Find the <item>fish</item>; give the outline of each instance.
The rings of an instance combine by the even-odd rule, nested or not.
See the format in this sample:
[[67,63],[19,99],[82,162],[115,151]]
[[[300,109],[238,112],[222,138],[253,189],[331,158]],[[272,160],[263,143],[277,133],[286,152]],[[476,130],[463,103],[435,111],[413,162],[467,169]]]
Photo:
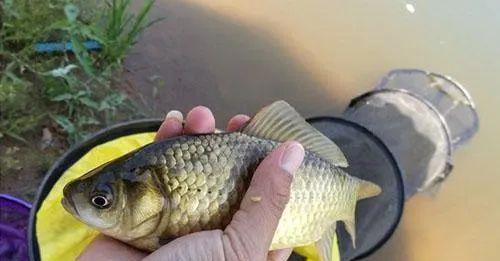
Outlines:
[[[355,215],[356,203],[360,200],[376,196],[381,192],[381,188],[376,184],[349,175],[346,171],[348,161],[338,146],[308,123],[293,107],[284,101],[277,101],[261,109],[240,131],[180,136],[149,144],[101,166],[68,183],[63,190],[62,204],[67,211],[82,222],[104,234],[146,251],[153,251],[176,238],[202,230],[223,229],[228,225],[237,210],[259,163],[274,149],[285,141],[294,140],[300,142],[305,150],[304,160],[294,175],[290,197],[281,217],[269,250],[301,246],[316,243],[322,260],[331,260],[331,248],[337,222],[341,220],[355,245]],[[260,203],[261,197],[257,195],[251,199],[256,204]]]

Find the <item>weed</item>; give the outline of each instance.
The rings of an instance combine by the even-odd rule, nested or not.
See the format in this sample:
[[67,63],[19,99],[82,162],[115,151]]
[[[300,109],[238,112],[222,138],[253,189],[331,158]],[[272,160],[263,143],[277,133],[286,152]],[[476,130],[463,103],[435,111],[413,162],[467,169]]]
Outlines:
[[[51,126],[53,122],[62,132],[70,144],[81,140],[91,131],[124,117],[130,117],[135,106],[125,95],[112,88],[112,76],[120,72],[122,61],[141,33],[155,21],[149,22],[147,17],[153,5],[154,0],[146,1],[142,8],[134,15],[130,11],[131,0],[100,1],[96,0],[77,0],[73,1],[63,0],[4,0],[0,5],[0,70],[0,138],[7,136],[27,143],[25,136],[41,130],[41,126]],[[63,52],[48,54],[37,53],[34,48],[34,44],[48,41],[71,42],[72,52]],[[86,40],[96,40],[103,49],[99,52],[88,50],[83,46]]]

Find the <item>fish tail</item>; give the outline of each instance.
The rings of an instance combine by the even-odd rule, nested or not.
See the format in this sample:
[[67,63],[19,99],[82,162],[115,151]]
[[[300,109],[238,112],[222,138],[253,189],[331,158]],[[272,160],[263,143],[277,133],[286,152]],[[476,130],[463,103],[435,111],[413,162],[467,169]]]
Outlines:
[[382,192],[381,188],[377,184],[367,181],[363,180],[359,180],[358,187],[356,193],[356,199],[351,203],[347,213],[349,214],[345,218],[341,220],[344,224],[346,230],[350,236],[352,241],[353,247],[356,248],[356,234],[355,217],[355,213],[357,201],[377,196]]
[[377,184],[368,181],[362,180],[360,180],[360,182],[357,193],[357,200],[360,200],[376,196],[380,194],[382,190],[381,189]]
[[[382,190],[379,186],[371,182],[358,179],[355,179],[355,183],[357,184],[354,194],[350,196],[346,203],[345,208],[342,215],[339,219],[344,225],[345,230],[346,230],[351,238],[352,242],[354,248],[356,248],[356,237],[355,214],[356,207],[357,201],[376,196],[380,194]],[[330,228],[325,232],[320,240],[316,244],[320,260],[325,261],[330,261],[332,256],[332,251],[333,241],[336,234],[336,222],[333,222]]]

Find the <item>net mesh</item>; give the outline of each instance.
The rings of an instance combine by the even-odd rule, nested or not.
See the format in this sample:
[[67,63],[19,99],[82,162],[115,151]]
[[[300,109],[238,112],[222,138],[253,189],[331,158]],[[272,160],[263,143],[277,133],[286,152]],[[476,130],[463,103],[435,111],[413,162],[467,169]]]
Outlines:
[[407,198],[438,183],[448,175],[451,165],[450,161],[451,147],[447,127],[437,111],[430,104],[406,91],[385,89],[371,92],[359,97],[354,100],[344,113],[344,117],[360,124],[369,129],[385,143],[396,159],[403,172],[403,178],[405,186],[405,194]]
[[28,260],[27,241],[27,231],[30,209],[30,205],[16,198],[6,195],[0,194],[0,260]]
[[464,144],[477,132],[479,125],[479,121],[475,106],[470,96],[465,88],[449,77],[439,74],[413,69],[402,69],[392,71],[384,77],[376,89],[403,89],[419,96],[433,105],[445,121],[448,127],[451,141],[454,148],[458,147]]

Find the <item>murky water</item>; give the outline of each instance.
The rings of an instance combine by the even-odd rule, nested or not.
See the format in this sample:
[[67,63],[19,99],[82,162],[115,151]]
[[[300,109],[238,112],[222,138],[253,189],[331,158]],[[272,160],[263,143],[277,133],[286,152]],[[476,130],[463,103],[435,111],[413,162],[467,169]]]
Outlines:
[[453,76],[469,90],[478,107],[481,121],[480,131],[470,143],[455,154],[455,169],[437,197],[418,196],[409,201],[401,224],[393,239],[368,260],[498,260],[500,256],[498,246],[500,239],[500,171],[497,163],[500,156],[500,118],[498,114],[500,103],[500,2],[495,0],[467,1],[463,0],[419,1],[325,1],[240,1],[228,0],[206,1],[201,0],[183,1],[158,0],[155,15],[167,18],[152,28],[143,38],[135,52],[127,62],[128,75],[131,85],[156,102],[147,104],[159,115],[172,108],[186,110],[194,105],[204,104],[213,108],[221,126],[230,115],[237,113],[251,113],[260,107],[276,99],[288,100],[307,116],[320,115],[339,115],[352,97],[368,90],[388,71],[397,68],[420,68]]

